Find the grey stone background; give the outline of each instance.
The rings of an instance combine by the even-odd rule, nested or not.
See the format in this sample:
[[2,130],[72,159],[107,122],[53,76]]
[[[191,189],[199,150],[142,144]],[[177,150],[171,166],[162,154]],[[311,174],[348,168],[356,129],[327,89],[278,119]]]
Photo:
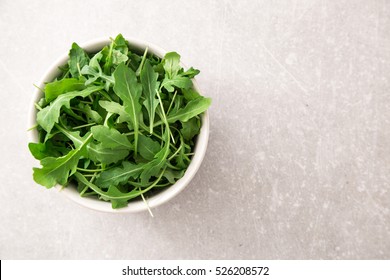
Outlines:
[[[390,1],[353,1],[296,0],[290,1],[71,1],[46,0],[41,1],[0,0],[0,65],[1,123],[0,253],[0,259],[369,259],[390,259]],[[49,191],[33,183],[31,167],[35,164],[27,149],[27,114],[35,83],[58,56],[67,51],[73,41],[84,42],[94,38],[114,36],[119,32],[155,43],[166,49],[179,51],[185,63],[201,70],[198,82],[204,95],[214,98],[210,111],[211,131],[208,151],[201,169],[186,190],[167,204],[154,209],[155,219],[146,213],[121,215],[100,213],[78,206],[53,189]]]

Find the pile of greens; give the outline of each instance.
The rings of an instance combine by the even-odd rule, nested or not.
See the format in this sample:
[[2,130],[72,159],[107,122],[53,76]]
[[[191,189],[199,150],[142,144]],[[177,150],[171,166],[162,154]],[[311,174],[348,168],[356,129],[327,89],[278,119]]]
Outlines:
[[36,105],[38,111],[36,117],[39,143],[29,143],[29,148],[33,156],[40,161],[42,168],[33,168],[33,178],[37,183],[49,188],[58,184],[65,186],[73,182],[81,196],[94,196],[100,199],[111,202],[113,208],[125,207],[129,200],[150,195],[156,190],[170,186],[183,176],[191,160],[194,148],[196,135],[200,132],[201,122],[200,114],[209,108],[211,100],[200,95],[194,88],[191,79],[200,72],[192,67],[186,71],[180,66],[180,55],[174,52],[167,53],[162,59],[146,51],[140,54],[130,51],[128,42],[120,34],[96,54],[88,54],[74,42],[70,51],[68,64],[60,68],[62,74],[43,88],[44,96]]

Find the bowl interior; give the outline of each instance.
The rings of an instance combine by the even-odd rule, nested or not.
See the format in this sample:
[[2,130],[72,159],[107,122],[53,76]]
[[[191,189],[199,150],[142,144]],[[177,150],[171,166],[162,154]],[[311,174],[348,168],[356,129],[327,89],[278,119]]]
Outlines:
[[[202,124],[200,132],[196,140],[193,157],[190,164],[185,172],[184,176],[173,185],[166,188],[153,195],[147,199],[147,206],[142,200],[130,201],[127,207],[116,209],[111,209],[111,203],[93,198],[80,196],[75,187],[63,187],[58,185],[55,187],[72,200],[88,208],[105,212],[126,213],[144,211],[148,209],[148,207],[152,208],[162,204],[172,198],[185,188],[197,172],[204,157],[207,147],[209,131],[209,119],[207,111],[202,114],[201,118]],[[148,46],[148,52],[162,58],[167,51],[153,44],[133,38],[127,38],[130,50],[137,53],[142,54]],[[49,69],[43,76],[38,84],[38,88],[44,88],[46,82],[52,81],[61,74],[58,67],[66,64],[68,59],[68,53],[65,53],[51,65]],[[110,44],[110,40],[106,39],[98,39],[79,45],[89,53],[95,53],[99,51],[105,46]],[[44,94],[37,88],[34,93],[34,97],[31,102],[28,127],[33,127],[36,123],[36,116],[37,112],[34,105]],[[29,137],[31,142],[38,142],[38,134],[37,130],[30,130]],[[199,91],[198,87],[195,80],[193,80],[195,90]]]

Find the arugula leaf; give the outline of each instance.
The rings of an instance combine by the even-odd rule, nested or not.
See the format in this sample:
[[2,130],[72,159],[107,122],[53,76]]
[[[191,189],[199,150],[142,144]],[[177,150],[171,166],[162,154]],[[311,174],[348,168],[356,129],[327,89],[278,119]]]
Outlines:
[[95,184],[101,187],[106,188],[110,186],[117,186],[121,184],[126,183],[130,178],[137,179],[143,170],[143,165],[139,164],[138,165],[125,161],[122,163],[122,167],[118,167],[112,168],[106,171],[103,171],[97,179],[96,178]]
[[110,86],[114,83],[114,81],[112,77],[105,74],[103,72],[100,65],[100,60],[101,60],[103,56],[102,52],[99,52],[92,57],[89,63],[89,65],[85,65],[81,70],[81,74],[90,76],[89,77],[88,79],[85,83],[85,85],[89,85],[100,79],[104,80],[105,84],[104,88],[107,92],[108,91]]
[[118,65],[122,62],[126,62],[128,59],[128,55],[127,57],[128,51],[127,43],[126,41],[120,33],[111,43],[109,49],[104,50],[109,53],[106,54],[105,63],[103,69],[104,69],[104,73],[109,74],[111,73],[111,69],[113,65]]
[[150,134],[154,133],[153,132],[153,128],[156,106],[157,108],[159,100],[155,98],[159,87],[159,82],[157,82],[158,74],[154,72],[153,68],[148,60],[144,62],[144,67],[142,68],[140,77],[142,85],[145,98],[144,105],[148,112],[149,120]]
[[[122,208],[127,206],[128,204],[128,199],[123,199],[117,198],[119,199],[114,198],[110,199],[104,199],[104,196],[101,198],[107,201],[111,201],[112,207],[114,209]],[[122,193],[116,186],[112,185],[111,187],[110,185],[106,194],[107,195],[113,197],[119,197],[124,195],[126,193]],[[134,193],[137,193],[137,191],[134,191]]]
[[167,113],[172,115],[173,114],[177,113],[177,111],[185,106],[185,101],[183,96],[179,95],[175,97],[177,98],[172,99],[172,101],[169,108],[170,108],[168,112]]
[[175,52],[170,52],[165,55],[162,62],[166,75],[161,85],[163,87],[169,92],[173,92],[175,87],[183,89],[188,89],[192,87],[192,82],[190,78],[196,75],[196,70],[192,68],[187,72],[181,73],[182,68],[180,65],[180,55]]
[[192,139],[195,135],[199,134],[200,130],[200,121],[195,117],[192,118],[185,122],[182,122],[182,127],[180,130],[180,131],[182,134],[184,139],[188,141]]
[[69,109],[70,107],[70,100],[76,97],[86,97],[92,93],[98,91],[103,88],[100,86],[92,86],[80,91],[76,91],[65,93],[59,96],[48,106],[43,109],[37,113],[37,123],[49,134],[55,123],[58,123],[58,120],[60,113],[61,108],[64,106]]
[[95,145],[97,144],[90,143],[87,148],[88,153],[88,157],[93,161],[97,163],[108,164],[116,163],[121,160],[122,160],[128,156],[130,150],[126,148],[127,149],[119,148],[112,149],[110,148],[106,148],[102,143]]
[[139,191],[135,190],[132,191],[128,193],[122,193],[117,187],[112,185],[110,185],[106,193],[97,186],[88,181],[81,173],[77,172],[76,171],[75,175],[78,180],[83,184],[87,186],[100,195],[100,198],[107,201],[111,201],[112,207],[114,209],[123,207],[127,206],[128,202],[127,201],[131,198],[137,196],[138,193],[139,195]]
[[178,73],[182,68],[180,65],[180,56],[178,53],[174,52],[168,52],[170,53],[166,53],[162,62],[167,78],[171,79],[177,75]]
[[170,151],[169,147],[170,141],[169,130],[166,130],[165,133],[165,140],[164,138],[165,143],[163,148],[156,154],[153,160],[144,165],[143,164],[144,169],[141,174],[140,176],[141,180],[141,184],[145,185],[149,182],[151,177],[156,176],[164,166],[165,164]]
[[53,156],[47,148],[47,144],[45,143],[29,143],[28,146],[31,153],[34,157],[36,159],[40,160],[46,157],[48,157]]
[[143,135],[139,135],[139,143],[138,141],[139,147],[139,153],[144,159],[149,160],[153,160],[153,159],[155,156],[160,150],[160,144],[150,138]]
[[33,168],[33,177],[36,183],[40,184],[46,187],[46,188],[50,188],[57,184],[65,185],[68,180],[69,174],[70,171],[75,172],[75,168],[79,159],[79,154],[77,150],[73,150],[66,155],[62,157],[54,158],[56,157],[48,157],[44,158],[41,162],[42,168]]
[[46,152],[46,147],[45,143],[30,143],[29,142],[28,147],[31,153],[34,157],[36,159],[40,160],[48,156],[48,155]]
[[41,160],[42,168],[33,168],[34,171],[33,176],[34,179],[37,183],[49,188],[53,187],[55,184],[66,185],[69,176],[76,172],[77,164],[80,157],[84,155],[84,148],[88,142],[92,139],[92,135],[89,135],[81,145],[76,149],[71,151],[66,155],[58,158],[52,157],[47,157]]
[[172,78],[165,78],[162,82],[162,86],[169,92],[173,92],[175,88],[174,87],[180,88],[183,89],[187,89],[191,88],[193,84],[192,83],[191,79],[185,76],[181,76],[179,75]]
[[90,105],[81,103],[79,104],[79,108],[83,110],[87,117],[94,122],[98,124],[100,124],[103,122],[103,118],[102,117],[97,111],[93,110],[92,109]]
[[81,48],[75,43],[73,43],[72,46],[71,50],[69,52],[69,59],[68,63],[69,67],[69,70],[72,76],[73,77],[78,78],[80,75],[80,71],[83,67],[89,63],[89,58],[85,51]]
[[188,101],[190,101],[198,98],[201,97],[199,93],[196,91],[192,89],[182,89],[182,91],[184,98]]
[[129,149],[129,150],[133,149],[133,147],[126,136],[126,135],[122,134],[116,130],[117,129],[107,127],[102,125],[97,125],[99,126],[93,126],[91,129],[92,134],[95,139],[101,142],[102,146],[101,147],[115,149],[113,148]]
[[[113,149],[105,147],[103,143],[97,144],[89,143],[86,148],[87,150],[88,156],[92,161],[107,164],[115,163],[125,158],[129,153],[129,149],[121,147]],[[58,125],[56,125],[57,130],[58,129],[66,136],[72,141],[76,148],[79,148],[85,141],[85,136],[80,138],[79,132],[75,132],[69,131],[65,129]]]
[[134,149],[135,151],[135,155],[137,155],[138,138],[139,120],[139,115],[141,111],[141,106],[139,100],[141,95],[142,87],[137,81],[135,73],[122,62],[116,69],[113,74],[115,79],[114,92],[120,97],[123,102],[125,110],[129,115],[134,132],[135,145]]
[[178,111],[171,114],[168,114],[167,118],[168,122],[172,123],[178,120],[185,122],[194,117],[202,113],[207,110],[211,103],[211,99],[209,98],[199,97],[199,98],[192,100],[189,102],[187,104],[184,108],[179,109]]
[[186,71],[182,73],[182,76],[186,76],[190,78],[193,78],[201,72],[197,69],[195,69],[192,67],[190,68]]
[[163,174],[163,178],[164,176],[169,182],[169,183],[173,184],[184,175],[184,170],[174,170],[170,168],[167,168]]
[[129,54],[128,53],[128,44],[126,40],[125,39],[122,34],[118,34],[115,39],[114,42],[114,49],[119,51],[125,55]]
[[107,112],[119,115],[118,122],[122,123],[123,122],[131,122],[131,118],[130,117],[123,106],[118,103],[111,101],[107,101],[101,100],[100,102],[99,100],[99,105],[107,111]]
[[114,49],[112,55],[112,64],[114,65],[118,65],[123,62],[126,62],[128,60],[128,56],[119,51]]
[[60,95],[64,93],[79,90],[81,90],[85,88],[85,80],[81,79],[71,78],[66,78],[61,80],[52,82],[45,85],[45,97],[47,102],[50,102],[56,98]]
[[[186,157],[185,153],[185,149],[189,147],[188,145],[184,144],[183,147],[185,148],[180,149],[180,150],[177,157],[175,158],[177,165],[176,163],[176,167],[182,169],[186,169],[189,163],[189,159]],[[181,141],[183,141],[182,138]]]

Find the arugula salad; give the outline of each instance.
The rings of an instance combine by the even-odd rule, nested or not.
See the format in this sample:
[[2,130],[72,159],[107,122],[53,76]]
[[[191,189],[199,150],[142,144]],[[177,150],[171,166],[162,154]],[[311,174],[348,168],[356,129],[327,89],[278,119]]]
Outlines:
[[29,149],[32,155],[40,161],[41,168],[33,168],[33,179],[40,185],[50,188],[58,184],[63,186],[74,185],[82,197],[92,196],[110,202],[113,208],[125,207],[130,200],[148,196],[159,190],[170,186],[183,176],[190,163],[193,154],[196,137],[202,125],[200,115],[211,105],[211,99],[201,96],[193,87],[192,79],[200,72],[192,67],[185,71],[180,64],[180,55],[175,52],[169,52],[162,58],[157,57],[146,49],[143,54],[134,52],[120,33],[111,43],[96,53],[90,54],[74,43],[70,49],[68,63],[60,68],[62,74],[42,89],[44,97],[35,104],[37,111],[36,119],[37,125],[33,128],[38,130],[38,143],[29,143]]

